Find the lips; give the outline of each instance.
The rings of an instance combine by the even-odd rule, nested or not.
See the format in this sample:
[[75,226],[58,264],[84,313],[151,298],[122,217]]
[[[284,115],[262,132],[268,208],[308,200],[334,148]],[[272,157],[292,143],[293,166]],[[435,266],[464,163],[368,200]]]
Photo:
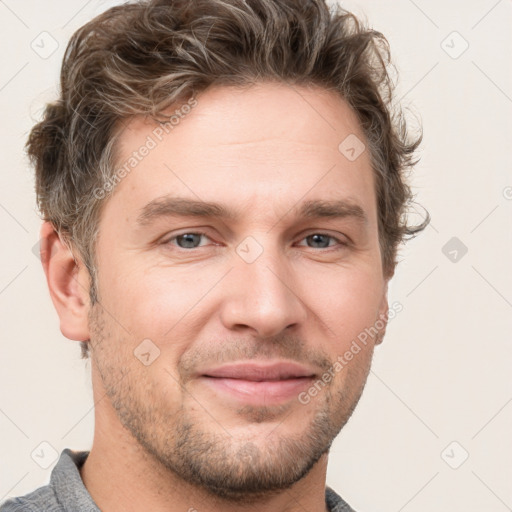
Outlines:
[[233,363],[210,369],[200,373],[199,380],[213,390],[216,397],[220,395],[233,401],[257,406],[262,405],[278,404],[289,401],[297,397],[298,393],[309,387],[316,373],[310,368],[293,362],[283,362],[263,363],[247,362],[245,363]]
[[226,365],[205,371],[203,375],[207,377],[230,379],[237,379],[256,382],[265,381],[279,381],[299,378],[314,377],[315,373],[310,369],[297,363],[285,362],[278,362],[269,364],[247,363],[237,363]]

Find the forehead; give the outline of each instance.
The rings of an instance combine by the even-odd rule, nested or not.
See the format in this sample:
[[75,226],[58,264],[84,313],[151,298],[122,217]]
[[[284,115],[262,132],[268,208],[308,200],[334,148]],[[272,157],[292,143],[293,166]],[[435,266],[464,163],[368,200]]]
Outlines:
[[[126,169],[105,209],[120,208],[133,220],[150,201],[165,195],[228,204],[234,210],[278,216],[302,200],[348,200],[352,203],[359,203],[371,220],[375,213],[374,185],[368,151],[363,151],[365,139],[355,113],[338,94],[320,88],[268,83],[262,83],[247,88],[217,87],[208,89],[190,101],[174,105],[165,112],[171,117],[165,131],[148,118],[134,117],[125,126],[120,135],[117,150],[117,169]],[[347,147],[362,154],[346,153]]]

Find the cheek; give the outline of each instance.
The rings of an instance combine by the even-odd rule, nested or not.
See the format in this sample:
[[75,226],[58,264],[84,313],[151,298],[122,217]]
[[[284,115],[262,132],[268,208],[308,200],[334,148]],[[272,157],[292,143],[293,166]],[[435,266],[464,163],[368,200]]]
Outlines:
[[161,348],[167,343],[171,343],[178,353],[180,349],[180,333],[193,331],[192,321],[201,310],[201,299],[219,277],[183,268],[162,268],[145,264],[127,269],[112,269],[112,278],[108,286],[108,293],[105,297],[105,305],[115,319],[130,333],[134,342],[148,338],[152,340]]
[[343,352],[351,343],[355,339],[375,323],[378,317],[383,291],[382,282],[376,274],[370,272],[366,274],[363,270],[351,269],[347,268],[315,280],[315,285],[306,302],[330,329],[329,333],[335,337],[337,346],[333,347],[337,353]]
[[[100,278],[100,300],[119,325],[124,337],[127,330],[131,334],[130,338],[134,344],[148,337],[161,347],[172,342],[174,352],[178,354],[183,351],[220,304],[212,302],[207,295],[209,290],[216,288],[216,301],[222,301],[223,297],[216,285],[222,272],[218,269],[213,273],[211,265],[204,268],[196,265],[172,267],[134,260],[104,261],[104,273]],[[320,318],[326,327],[325,336],[334,335],[340,347],[336,347],[337,354],[365,329],[376,321],[382,296],[382,280],[374,261],[348,265],[328,264],[324,266],[317,262],[308,261],[298,264],[294,269],[292,288],[300,291],[300,299],[310,311],[310,326],[316,322],[315,317]]]

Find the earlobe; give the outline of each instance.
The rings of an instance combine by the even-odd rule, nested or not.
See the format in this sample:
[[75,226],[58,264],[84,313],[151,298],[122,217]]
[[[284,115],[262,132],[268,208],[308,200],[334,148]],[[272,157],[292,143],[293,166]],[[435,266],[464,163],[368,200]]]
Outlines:
[[40,231],[40,251],[43,268],[45,273],[50,294],[60,320],[60,328],[63,335],[70,340],[84,341],[89,339],[88,319],[89,303],[89,278],[87,270],[81,262],[76,260],[70,249],[61,239],[50,222],[44,222]]

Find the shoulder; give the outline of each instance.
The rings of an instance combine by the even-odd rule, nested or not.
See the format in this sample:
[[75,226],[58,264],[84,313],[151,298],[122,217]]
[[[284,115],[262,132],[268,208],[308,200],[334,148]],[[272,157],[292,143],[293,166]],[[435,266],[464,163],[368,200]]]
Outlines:
[[330,487],[326,486],[325,494],[326,504],[329,512],[357,512],[351,508],[349,504],[346,502],[333,490]]
[[84,486],[79,473],[79,468],[89,453],[64,449],[56,465],[52,471],[49,483],[23,496],[10,498],[0,505],[0,512],[67,512],[78,509],[82,512],[100,512],[96,506]]
[[0,512],[40,512],[44,510],[46,512],[63,512],[64,509],[60,506],[53,490],[49,485],[36,489],[36,490],[24,496],[12,498],[4,502],[0,507]]

